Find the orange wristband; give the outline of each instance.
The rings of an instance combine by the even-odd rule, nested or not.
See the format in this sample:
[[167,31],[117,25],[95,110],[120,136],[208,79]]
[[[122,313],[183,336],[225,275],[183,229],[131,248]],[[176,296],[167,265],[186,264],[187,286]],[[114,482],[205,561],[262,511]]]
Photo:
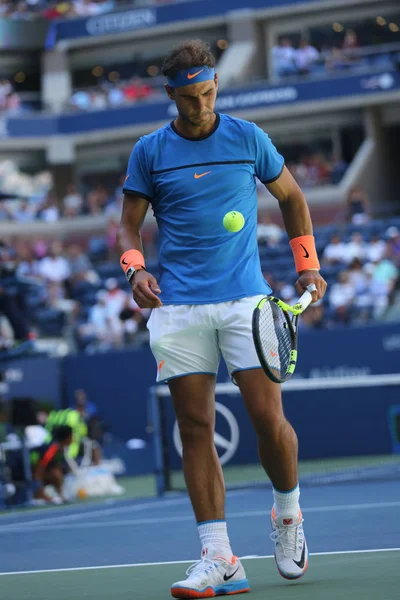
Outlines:
[[296,272],[299,273],[305,270],[319,270],[320,266],[315,245],[315,240],[313,235],[304,235],[291,239],[290,244],[293,254],[295,262]]
[[120,265],[124,272],[127,273],[128,269],[132,267],[136,270],[140,269],[145,267],[145,261],[143,256],[141,252],[135,249],[132,249],[127,251],[121,256],[120,261]]

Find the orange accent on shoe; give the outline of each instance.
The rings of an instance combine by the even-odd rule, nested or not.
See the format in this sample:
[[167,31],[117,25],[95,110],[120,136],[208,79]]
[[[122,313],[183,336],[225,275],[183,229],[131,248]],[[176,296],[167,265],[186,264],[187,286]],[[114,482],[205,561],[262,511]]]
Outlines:
[[274,512],[274,507],[272,507],[271,514],[272,519],[275,521],[276,519],[275,510]]
[[238,558],[235,556],[233,556],[231,561],[228,561],[225,557],[221,556],[216,556],[212,558],[219,559],[221,559],[227,562],[229,563],[227,564],[235,565]]
[[[208,588],[201,592],[195,590],[191,590],[187,588],[171,588],[171,594],[173,598],[181,598],[192,599],[207,598],[216,597],[217,595],[212,588]],[[223,595],[234,595],[242,593],[246,593],[250,591],[250,588],[245,588],[243,589],[224,593]]]

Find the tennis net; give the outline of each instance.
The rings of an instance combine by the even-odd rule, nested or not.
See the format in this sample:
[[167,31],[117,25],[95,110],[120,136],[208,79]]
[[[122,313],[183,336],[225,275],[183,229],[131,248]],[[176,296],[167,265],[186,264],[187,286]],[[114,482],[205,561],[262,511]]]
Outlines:
[[[299,479],[302,485],[319,485],[349,481],[388,479],[400,479],[400,374],[388,374],[339,378],[293,379],[282,385],[285,414],[295,429],[299,439]],[[256,438],[237,387],[230,383],[216,383],[216,426],[214,440],[223,468],[227,489],[258,486],[272,486],[258,462]],[[149,399],[149,429],[152,434],[156,483],[158,495],[185,489],[181,463],[181,447],[178,429],[174,415],[168,386],[157,386],[151,389]]]

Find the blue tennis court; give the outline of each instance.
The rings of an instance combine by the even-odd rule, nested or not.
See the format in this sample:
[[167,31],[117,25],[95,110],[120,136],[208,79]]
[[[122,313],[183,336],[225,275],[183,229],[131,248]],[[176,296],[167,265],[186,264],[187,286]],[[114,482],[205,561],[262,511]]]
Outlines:
[[[0,517],[2,535],[0,575],[0,595],[8,600],[20,600],[25,597],[35,600],[49,600],[56,595],[59,600],[113,598],[157,599],[169,597],[169,586],[175,580],[182,577],[188,565],[199,557],[199,543],[189,501],[183,494],[167,498],[131,501],[123,500],[4,515]],[[307,537],[312,556],[307,574],[299,582],[287,582],[279,577],[271,557],[273,546],[269,538],[269,513],[271,505],[271,491],[263,489],[251,489],[229,492],[227,496],[227,515],[232,546],[238,556],[247,557],[245,564],[252,589],[252,597],[258,600],[273,593],[275,598],[316,598],[333,599],[353,597],[367,599],[383,598],[394,599],[398,594],[398,563],[400,556],[400,481],[381,481],[339,484],[317,487],[303,487],[301,499]]]

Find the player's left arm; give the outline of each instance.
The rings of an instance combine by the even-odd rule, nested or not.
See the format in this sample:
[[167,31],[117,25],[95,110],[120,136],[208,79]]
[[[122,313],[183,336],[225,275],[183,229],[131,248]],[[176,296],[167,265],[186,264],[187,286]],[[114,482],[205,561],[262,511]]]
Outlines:
[[266,183],[266,187],[274,197],[278,200],[286,231],[291,241],[291,245],[295,256],[299,251],[304,254],[299,257],[302,270],[298,270],[299,277],[296,283],[296,291],[301,295],[309,284],[314,283],[317,289],[313,294],[313,300],[314,302],[323,297],[327,287],[327,283],[320,274],[318,267],[307,268],[307,260],[312,260],[316,254],[314,241],[312,237],[302,237],[305,236],[313,236],[313,231],[311,218],[308,206],[304,195],[294,178],[289,171],[285,165],[280,175],[274,182]]

